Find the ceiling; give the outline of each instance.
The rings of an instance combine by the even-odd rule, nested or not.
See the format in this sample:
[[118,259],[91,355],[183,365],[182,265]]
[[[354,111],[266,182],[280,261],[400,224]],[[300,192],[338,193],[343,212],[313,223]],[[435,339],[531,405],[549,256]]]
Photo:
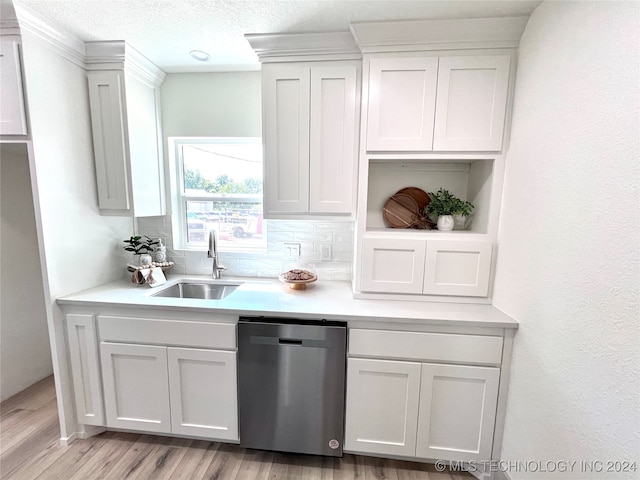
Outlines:
[[[528,15],[540,4],[540,0],[487,1],[481,0],[268,0],[13,0],[18,4],[25,6],[49,22],[54,23],[85,41],[110,40],[125,40],[166,72],[228,71],[259,70],[258,59],[244,37],[245,33],[288,33],[348,31],[350,22],[390,20],[507,16]],[[200,62],[190,57],[189,52],[194,49],[206,51],[212,58],[207,62]]]

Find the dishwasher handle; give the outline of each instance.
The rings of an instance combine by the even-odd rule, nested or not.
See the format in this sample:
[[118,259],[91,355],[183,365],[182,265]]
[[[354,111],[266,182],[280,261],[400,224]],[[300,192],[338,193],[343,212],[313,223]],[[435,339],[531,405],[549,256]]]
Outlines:
[[329,349],[333,348],[332,342],[328,339],[319,340],[315,339],[306,339],[284,338],[273,336],[249,335],[249,343],[258,345],[273,346],[294,346]]

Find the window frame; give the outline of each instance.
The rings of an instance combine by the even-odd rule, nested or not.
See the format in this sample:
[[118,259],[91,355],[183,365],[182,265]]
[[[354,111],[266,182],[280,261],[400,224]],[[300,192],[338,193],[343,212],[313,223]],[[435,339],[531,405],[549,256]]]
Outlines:
[[[188,236],[187,202],[194,201],[201,201],[210,202],[235,200],[239,201],[254,200],[256,194],[212,194],[204,196],[187,195],[184,186],[184,166],[182,161],[181,148],[185,145],[205,145],[220,144],[259,145],[263,148],[262,137],[190,137],[177,136],[168,138],[169,154],[170,186],[169,190],[171,198],[171,226],[173,241],[173,250],[196,251],[207,251],[206,245],[194,245],[189,243]],[[226,247],[218,248],[223,252],[249,253],[266,252],[267,248],[266,239],[266,226],[263,222],[264,234],[263,246],[256,248],[239,248],[235,249]],[[264,163],[263,165],[263,191],[264,189]],[[264,206],[264,198],[260,201]]]

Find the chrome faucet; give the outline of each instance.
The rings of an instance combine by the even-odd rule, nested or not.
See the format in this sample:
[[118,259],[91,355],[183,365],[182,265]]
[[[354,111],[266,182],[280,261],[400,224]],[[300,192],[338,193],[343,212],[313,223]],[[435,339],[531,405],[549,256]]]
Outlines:
[[218,263],[217,240],[216,231],[212,229],[209,235],[209,247],[207,257],[213,259],[212,266],[212,278],[216,279],[220,279],[221,275],[221,271],[227,268],[223,266]]

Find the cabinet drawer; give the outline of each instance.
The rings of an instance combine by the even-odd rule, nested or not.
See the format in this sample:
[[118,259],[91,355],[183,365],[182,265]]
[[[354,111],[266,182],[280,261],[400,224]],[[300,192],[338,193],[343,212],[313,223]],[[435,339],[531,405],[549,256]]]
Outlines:
[[423,361],[466,363],[486,365],[497,365],[501,364],[503,338],[496,336],[484,336],[393,331],[358,329],[351,329],[349,335],[349,356],[362,356],[380,358],[388,358],[411,359]]
[[145,319],[125,317],[99,316],[98,320],[99,336],[101,341],[118,342],[131,342],[135,343],[222,349],[236,349],[236,325],[231,323],[216,323],[185,321]]

